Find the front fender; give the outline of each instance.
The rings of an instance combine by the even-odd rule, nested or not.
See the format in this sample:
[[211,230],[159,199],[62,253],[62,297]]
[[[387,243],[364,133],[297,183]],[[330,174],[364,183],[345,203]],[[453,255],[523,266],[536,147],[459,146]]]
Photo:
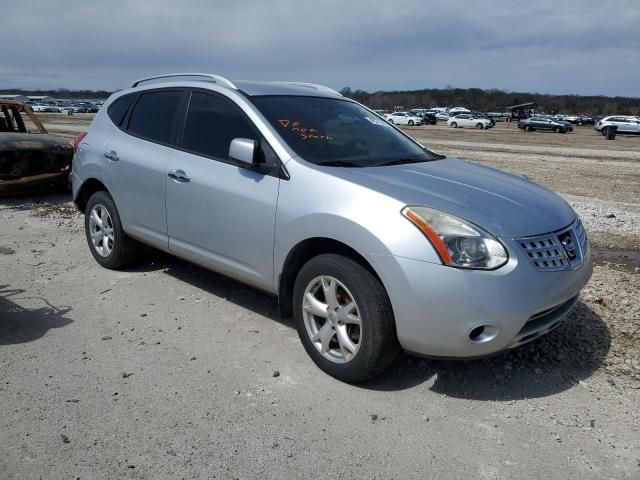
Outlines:
[[287,165],[291,180],[281,182],[276,219],[274,250],[274,288],[278,283],[278,279],[288,254],[300,242],[314,238],[326,238],[336,240],[350,247],[365,257],[387,256],[391,255],[415,259],[438,264],[442,263],[435,250],[416,227],[400,214],[405,204],[380,192],[332,174],[329,168],[309,166],[293,159]]

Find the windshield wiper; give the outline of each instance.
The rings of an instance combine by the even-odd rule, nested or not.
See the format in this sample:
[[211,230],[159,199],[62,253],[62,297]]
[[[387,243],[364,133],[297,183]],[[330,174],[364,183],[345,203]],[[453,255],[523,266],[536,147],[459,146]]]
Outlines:
[[415,163],[420,163],[428,161],[430,160],[425,159],[410,159],[406,158],[408,159],[400,159],[389,161],[384,162],[373,165],[377,167],[384,166],[389,166],[406,164]]
[[361,165],[350,161],[342,160],[332,160],[328,161],[325,161],[317,163],[317,165],[326,166],[347,167],[353,167],[360,168],[363,166]]

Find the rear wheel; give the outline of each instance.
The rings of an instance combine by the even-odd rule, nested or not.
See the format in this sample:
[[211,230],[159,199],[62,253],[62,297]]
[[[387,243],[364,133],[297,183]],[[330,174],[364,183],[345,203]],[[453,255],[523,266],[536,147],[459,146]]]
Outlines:
[[378,279],[366,268],[349,258],[334,254],[323,254],[309,260],[301,269],[295,281],[293,296],[294,317],[299,336],[306,351],[319,368],[339,380],[355,383],[364,381],[384,371],[393,361],[399,351],[392,310],[386,291]]
[[134,255],[136,245],[136,241],[126,235],[123,229],[117,209],[110,194],[105,191],[98,191],[89,198],[85,210],[85,231],[88,244],[92,254],[98,263],[105,268],[116,269],[124,266],[130,263]]

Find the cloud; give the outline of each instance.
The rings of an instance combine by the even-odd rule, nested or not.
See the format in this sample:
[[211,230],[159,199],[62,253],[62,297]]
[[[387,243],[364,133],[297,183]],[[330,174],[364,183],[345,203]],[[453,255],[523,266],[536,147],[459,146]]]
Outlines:
[[121,89],[136,78],[156,73],[179,71],[209,71],[235,78],[275,80],[286,79],[325,83],[336,88],[348,86],[370,90],[442,87],[446,85],[562,93],[624,95],[638,96],[640,34],[640,7],[636,0],[617,1],[614,8],[607,2],[591,0],[484,1],[430,2],[415,0],[385,1],[225,0],[116,0],[84,2],[69,0],[23,0],[3,6],[4,22],[0,44],[0,87]]

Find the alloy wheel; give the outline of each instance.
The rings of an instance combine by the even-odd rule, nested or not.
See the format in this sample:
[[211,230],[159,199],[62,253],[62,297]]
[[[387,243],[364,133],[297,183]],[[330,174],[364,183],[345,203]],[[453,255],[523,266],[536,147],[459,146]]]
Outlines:
[[346,363],[352,360],[358,353],[361,343],[362,336],[360,312],[354,298],[345,285],[334,277],[323,275],[312,279],[305,289],[302,302],[302,307],[305,330],[312,343],[325,359],[335,363]]
[[106,207],[101,204],[97,204],[92,207],[90,214],[89,223],[90,236],[92,241],[92,245],[95,251],[102,257],[108,257],[113,250],[114,242],[114,231],[111,217]]

